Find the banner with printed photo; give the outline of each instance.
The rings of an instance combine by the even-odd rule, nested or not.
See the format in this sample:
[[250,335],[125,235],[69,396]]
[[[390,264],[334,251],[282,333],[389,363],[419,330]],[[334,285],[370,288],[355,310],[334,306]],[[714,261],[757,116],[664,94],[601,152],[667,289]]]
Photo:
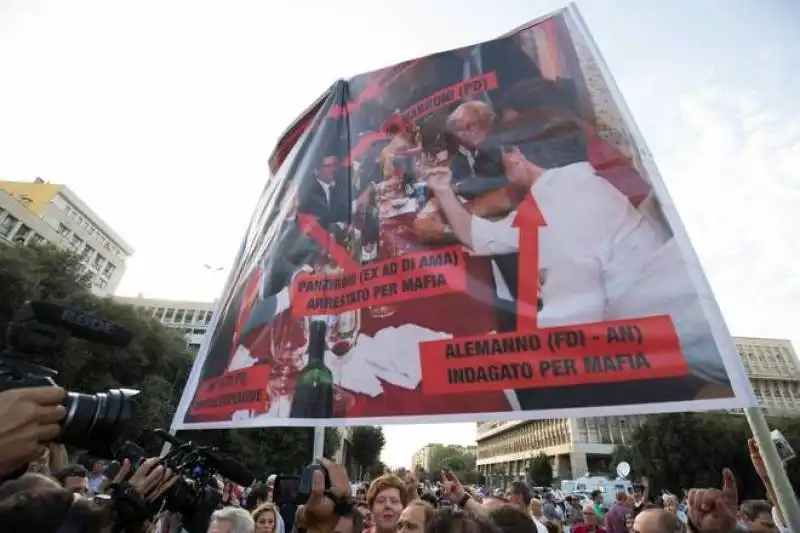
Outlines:
[[733,408],[753,404],[752,393],[722,317],[678,216],[633,121],[578,12],[572,6],[496,40],[420,58],[335,83],[284,133],[270,159],[270,175],[216,314],[186,386],[173,426],[183,428],[381,424],[406,422],[500,420]]

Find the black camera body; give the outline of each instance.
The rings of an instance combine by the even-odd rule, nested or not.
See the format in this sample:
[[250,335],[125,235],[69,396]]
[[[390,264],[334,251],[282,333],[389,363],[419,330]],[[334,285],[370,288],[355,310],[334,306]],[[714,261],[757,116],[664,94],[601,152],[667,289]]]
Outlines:
[[[15,314],[7,329],[4,348],[0,354],[0,392],[19,388],[48,387],[58,386],[55,380],[58,372],[29,361],[36,356],[58,350],[72,336],[96,343],[120,347],[128,346],[133,334],[102,318],[48,302],[28,301]],[[91,455],[104,458],[110,458],[112,444],[118,439],[131,418],[131,400],[140,391],[125,389],[114,389],[91,395],[69,391],[63,401],[67,414],[61,425],[61,433],[54,441],[88,450]]]
[[[212,513],[221,505],[222,497],[217,476],[221,476],[243,486],[249,486],[253,483],[254,475],[242,465],[234,460],[221,454],[216,448],[196,444],[190,441],[181,441],[162,429],[156,429],[153,433],[171,445],[171,450],[160,459],[163,466],[180,475],[181,479],[161,498],[151,503],[154,514],[162,507],[171,512],[181,513],[183,520],[182,527],[189,533],[205,533]],[[130,461],[133,471],[143,462],[147,455],[143,449],[134,443],[125,441],[114,450],[115,459],[121,462],[126,459]]]

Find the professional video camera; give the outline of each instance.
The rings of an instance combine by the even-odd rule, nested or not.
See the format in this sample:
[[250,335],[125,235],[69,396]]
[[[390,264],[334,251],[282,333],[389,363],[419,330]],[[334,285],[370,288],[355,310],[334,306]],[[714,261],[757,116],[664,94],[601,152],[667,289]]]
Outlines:
[[[171,450],[160,460],[163,466],[179,474],[181,478],[164,496],[160,501],[153,502],[153,508],[156,512],[163,504],[164,509],[181,514],[183,519],[182,526],[188,533],[206,533],[211,514],[219,507],[221,500],[220,488],[216,478],[217,474],[241,486],[248,487],[253,483],[255,475],[237,461],[220,453],[215,447],[201,445],[178,439],[162,429],[156,429],[153,433],[171,445]],[[133,470],[148,456],[144,450],[132,442],[125,442],[115,451],[115,458],[121,462],[125,459],[130,460]]]
[[[58,372],[29,361],[39,355],[59,350],[70,336],[94,343],[123,348],[131,342],[132,334],[123,328],[102,318],[49,302],[27,301],[15,314],[7,329],[4,349],[0,354],[0,392],[16,388],[57,386],[54,378]],[[112,443],[118,439],[131,417],[131,400],[139,391],[127,389],[112,389],[108,391],[90,395],[76,392],[68,392],[63,402],[67,414],[61,425],[62,429],[55,441],[85,449],[93,456],[110,457]]]

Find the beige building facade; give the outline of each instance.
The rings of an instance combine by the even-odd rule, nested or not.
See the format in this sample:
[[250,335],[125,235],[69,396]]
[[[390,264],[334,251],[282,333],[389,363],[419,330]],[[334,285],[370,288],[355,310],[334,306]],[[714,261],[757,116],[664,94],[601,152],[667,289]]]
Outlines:
[[214,312],[215,302],[182,301],[176,300],[146,298],[140,296],[136,297],[115,297],[116,301],[137,307],[146,310],[156,319],[166,326],[180,331],[190,348],[198,349],[209,326]]
[[32,182],[0,181],[0,244],[13,245],[24,245],[37,242],[49,242],[56,246],[78,253],[87,272],[92,275],[92,291],[99,296],[107,296],[114,293],[125,271],[126,261],[134,252],[133,248],[126,242],[73,192],[65,185],[49,183],[37,178]]
[[800,364],[793,346],[789,340],[760,338],[734,337],[736,346],[754,392],[757,401],[767,414],[773,415],[800,414]]
[[[532,458],[542,453],[549,457],[556,478],[569,479],[588,474],[607,472],[612,468],[610,457],[617,445],[625,445],[634,430],[646,421],[645,415],[611,417],[575,418],[513,422],[481,422],[477,424],[477,469],[486,476],[487,485],[493,487],[505,487],[512,481],[525,479],[525,473]],[[800,364],[789,340],[736,337],[734,341],[759,403],[768,414],[800,414]]]

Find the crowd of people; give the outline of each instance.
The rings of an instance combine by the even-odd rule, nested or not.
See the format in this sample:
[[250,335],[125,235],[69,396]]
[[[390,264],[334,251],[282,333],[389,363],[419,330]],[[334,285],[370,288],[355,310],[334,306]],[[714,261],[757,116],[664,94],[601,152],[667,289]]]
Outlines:
[[[683,505],[669,494],[652,501],[647,487],[633,495],[623,492],[616,495],[616,502],[608,510],[602,506],[602,494],[593,494],[593,502],[583,503],[570,495],[560,508],[547,491],[539,499],[524,482],[513,482],[506,491],[488,491],[486,495],[463,485],[452,471],[445,469],[436,484],[423,485],[411,474],[405,480],[388,472],[368,484],[353,485],[344,466],[323,458],[318,460],[319,468],[309,470],[305,502],[276,500],[275,475],[244,488],[218,475],[211,477],[208,487],[198,487],[213,494],[211,510],[196,501],[183,512],[167,511],[165,494],[187,482],[185,473],[174,472],[161,457],[150,457],[135,465],[125,458],[113,478],[94,461],[89,468],[67,462],[66,448],[51,441],[58,434],[48,429],[61,409],[51,407],[58,395],[42,388],[0,392],[0,489],[0,530],[4,533],[197,533],[469,533],[673,533],[684,531],[699,533],[729,533],[739,531],[756,533],[787,532],[780,510],[765,501],[739,502],[734,474],[726,468],[722,488],[690,489]],[[756,445],[750,442],[751,457],[771,501],[777,501]]]

